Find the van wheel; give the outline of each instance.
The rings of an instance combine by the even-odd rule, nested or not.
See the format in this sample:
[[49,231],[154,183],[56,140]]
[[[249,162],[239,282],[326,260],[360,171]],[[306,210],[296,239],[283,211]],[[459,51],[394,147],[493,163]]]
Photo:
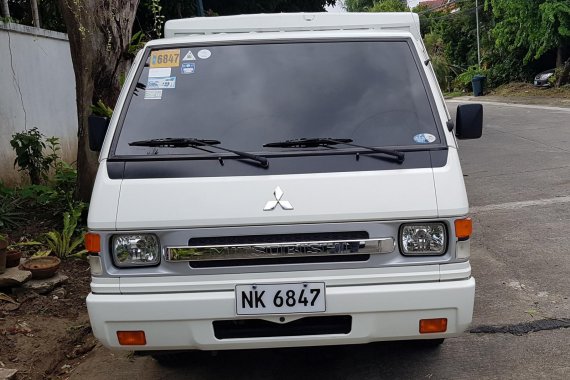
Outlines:
[[186,352],[169,352],[167,351],[163,353],[155,353],[150,356],[157,361],[161,366],[170,367],[180,366],[185,364],[190,361],[191,353],[190,351]]

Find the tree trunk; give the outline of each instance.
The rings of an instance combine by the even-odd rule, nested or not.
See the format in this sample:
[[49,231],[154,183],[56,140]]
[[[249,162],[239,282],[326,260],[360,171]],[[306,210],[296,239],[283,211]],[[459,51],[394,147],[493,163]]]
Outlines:
[[563,50],[564,50],[563,46],[559,46],[557,49],[556,64],[556,68],[558,68],[562,67],[563,63]]
[[8,0],[0,0],[2,1],[1,6],[2,4],[2,17],[9,19],[11,17],[10,14],[8,2]]
[[567,49],[563,46],[559,46],[557,50],[556,67],[556,73],[557,77],[556,80],[555,87],[559,87],[569,82],[570,80],[570,58],[566,59],[566,53]]
[[566,61],[562,67],[558,72],[557,80],[556,83],[556,87],[559,87],[567,83],[570,83],[570,58],[566,60]]
[[89,149],[88,140],[87,121],[91,111],[90,106],[100,99],[113,108],[120,91],[119,77],[127,72],[130,63],[130,59],[127,53],[139,0],[59,0],[60,9],[67,28],[73,65],[75,73],[78,120],[78,150],[77,155],[78,193],[80,200],[89,201],[91,194],[97,169],[97,154]]
[[33,24],[36,28],[40,28],[40,21],[39,16],[38,5],[37,0],[30,0],[30,3],[32,12],[33,20]]

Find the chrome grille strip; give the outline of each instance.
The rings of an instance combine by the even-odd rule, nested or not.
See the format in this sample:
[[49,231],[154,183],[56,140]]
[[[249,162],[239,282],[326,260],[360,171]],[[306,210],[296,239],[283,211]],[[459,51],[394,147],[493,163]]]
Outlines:
[[395,239],[389,238],[334,241],[315,241],[243,244],[221,245],[186,246],[166,247],[164,251],[165,259],[172,262],[197,261],[224,260],[253,259],[267,258],[300,257],[356,254],[367,255],[389,253],[393,252],[395,248]]

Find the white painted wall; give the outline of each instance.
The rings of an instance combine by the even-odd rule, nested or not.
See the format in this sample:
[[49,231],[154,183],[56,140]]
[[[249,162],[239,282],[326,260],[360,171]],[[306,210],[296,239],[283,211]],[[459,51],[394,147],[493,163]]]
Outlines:
[[60,138],[64,161],[75,162],[77,147],[77,120],[75,86],[75,80],[67,35],[61,33],[15,24],[5,24],[0,22],[0,179],[6,184],[26,183],[27,179],[23,173],[16,170],[13,165],[15,156],[9,142],[13,134],[36,126],[43,134]]

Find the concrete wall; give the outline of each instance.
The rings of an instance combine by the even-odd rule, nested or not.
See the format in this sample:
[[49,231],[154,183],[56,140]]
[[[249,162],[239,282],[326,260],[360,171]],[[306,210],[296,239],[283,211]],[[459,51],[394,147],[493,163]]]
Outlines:
[[64,161],[75,162],[77,147],[77,121],[75,87],[75,81],[68,40],[66,34],[15,24],[5,24],[0,22],[0,179],[6,184],[26,183],[27,179],[23,173],[16,170],[13,165],[15,156],[9,142],[13,133],[36,127],[45,135],[59,137]]

